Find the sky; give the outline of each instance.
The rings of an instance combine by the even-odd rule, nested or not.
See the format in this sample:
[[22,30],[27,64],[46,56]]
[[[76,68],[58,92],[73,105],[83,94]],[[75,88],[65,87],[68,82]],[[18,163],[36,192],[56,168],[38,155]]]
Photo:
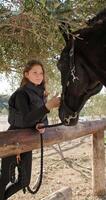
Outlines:
[[11,88],[8,81],[5,77],[6,76],[0,75],[0,94],[7,94],[11,93]]
[[9,78],[8,79],[4,73],[2,74],[0,74],[0,94],[2,94],[11,95],[15,90],[16,88],[17,90],[18,84],[16,82],[16,78],[14,81],[14,75],[13,78],[11,74]]

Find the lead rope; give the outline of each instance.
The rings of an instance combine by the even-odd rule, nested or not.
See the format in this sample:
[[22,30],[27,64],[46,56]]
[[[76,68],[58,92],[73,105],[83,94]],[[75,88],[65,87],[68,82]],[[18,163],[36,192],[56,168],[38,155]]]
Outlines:
[[44,153],[43,148],[43,136],[44,135],[40,134],[41,148],[41,155],[40,168],[40,174],[37,182],[33,188],[35,190],[32,190],[30,186],[27,186],[27,190],[32,194],[33,194],[37,193],[40,188],[41,184],[42,184],[43,172],[43,151]]
[[[40,188],[41,184],[42,184],[43,174],[43,152],[44,154],[43,147],[43,136],[44,135],[40,134],[41,146],[41,154],[40,169],[40,174],[37,182],[33,188],[35,190],[32,190],[30,186],[27,186],[27,190],[32,194],[36,194]],[[40,128],[46,128],[55,127],[63,125],[63,123],[57,123],[59,124],[49,125],[45,125]]]
[[20,156],[20,155],[19,153],[16,157],[16,163],[15,161],[11,163],[10,162],[9,169],[9,178],[10,182],[14,184],[16,180],[15,170],[16,166],[17,168],[21,159]]

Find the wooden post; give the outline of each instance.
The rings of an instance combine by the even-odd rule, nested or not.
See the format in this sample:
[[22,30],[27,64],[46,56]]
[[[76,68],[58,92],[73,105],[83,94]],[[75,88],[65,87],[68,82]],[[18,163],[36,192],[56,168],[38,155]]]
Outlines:
[[92,174],[93,179],[92,177],[93,187],[93,194],[96,195],[102,195],[106,193],[105,180],[105,159],[104,142],[104,131],[99,131],[101,132],[98,132],[92,135],[92,139],[93,145],[92,143],[93,151],[93,163],[92,170],[93,176]]

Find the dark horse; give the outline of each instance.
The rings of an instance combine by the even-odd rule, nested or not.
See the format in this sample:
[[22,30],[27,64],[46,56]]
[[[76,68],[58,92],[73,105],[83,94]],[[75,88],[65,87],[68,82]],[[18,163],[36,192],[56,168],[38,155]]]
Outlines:
[[78,122],[79,114],[84,105],[89,98],[93,95],[97,94],[101,90],[103,85],[106,86],[106,8],[104,10],[97,14],[97,16],[87,22],[88,26],[85,28],[72,33],[70,30],[66,31],[66,25],[60,27],[61,30],[66,43],[66,45],[62,52],[59,60],[57,64],[59,71],[60,69],[61,75],[62,92],[61,97],[61,103],[59,111],[59,116],[62,122],[66,125],[74,125]]

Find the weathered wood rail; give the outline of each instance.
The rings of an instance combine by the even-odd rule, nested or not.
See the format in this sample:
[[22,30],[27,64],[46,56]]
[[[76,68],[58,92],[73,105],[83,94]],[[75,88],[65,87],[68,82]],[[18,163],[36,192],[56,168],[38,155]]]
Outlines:
[[[61,126],[61,127],[46,129],[45,133],[43,134],[44,142],[44,146],[48,146],[66,141],[71,140],[91,134],[92,136],[92,150],[93,154],[92,163],[92,175],[93,191],[94,195],[102,195],[106,193],[105,184],[105,162],[104,141],[104,131],[106,128],[106,119],[102,119],[104,120],[86,121],[88,122],[78,123],[76,126],[70,127]],[[40,148],[40,138],[38,133],[33,130],[27,129],[25,130],[16,130],[10,131],[0,132],[0,157],[2,157],[19,154],[20,153],[35,149]]]

